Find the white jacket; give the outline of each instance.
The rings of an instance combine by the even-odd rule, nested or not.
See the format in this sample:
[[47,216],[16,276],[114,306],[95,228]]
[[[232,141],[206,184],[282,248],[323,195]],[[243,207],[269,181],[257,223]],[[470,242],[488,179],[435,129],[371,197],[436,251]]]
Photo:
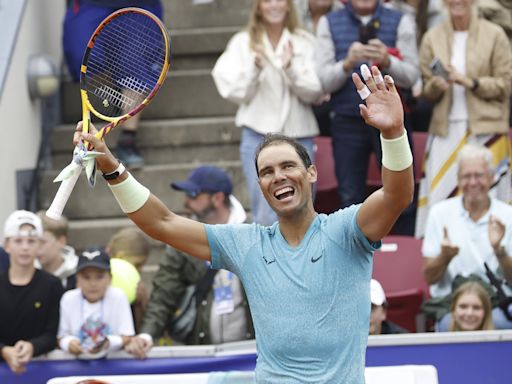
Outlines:
[[[318,126],[310,105],[322,95],[322,89],[313,65],[313,36],[306,31],[298,30],[292,34],[285,28],[275,51],[265,33],[263,37],[263,47],[265,62],[263,69],[258,69],[255,64],[255,52],[250,49],[250,41],[248,32],[244,31],[238,33],[231,38],[224,53],[218,59],[212,73],[217,88],[221,96],[240,105],[235,118],[237,127],[246,126],[261,134],[272,132],[299,138],[317,136]],[[291,64],[286,70],[283,69],[281,59],[284,47],[290,39],[293,47],[293,56]]]

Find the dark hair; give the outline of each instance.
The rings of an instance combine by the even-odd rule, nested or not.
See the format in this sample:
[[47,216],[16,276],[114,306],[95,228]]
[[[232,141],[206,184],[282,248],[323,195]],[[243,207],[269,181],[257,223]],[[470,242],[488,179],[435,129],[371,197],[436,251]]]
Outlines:
[[287,144],[294,148],[301,160],[307,170],[312,164],[310,157],[305,147],[296,140],[285,135],[273,133],[269,133],[265,135],[263,140],[256,151],[254,161],[257,176],[259,177],[259,173],[257,161],[260,154],[263,149],[270,146],[274,145]]

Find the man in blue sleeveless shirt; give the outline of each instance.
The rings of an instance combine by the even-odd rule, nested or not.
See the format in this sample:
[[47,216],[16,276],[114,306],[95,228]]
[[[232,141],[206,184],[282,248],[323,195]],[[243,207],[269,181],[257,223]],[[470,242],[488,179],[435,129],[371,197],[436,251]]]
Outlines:
[[365,351],[369,329],[370,301],[370,285],[373,252],[413,197],[412,157],[403,123],[403,109],[391,76],[383,78],[377,67],[370,69],[365,66],[362,71],[366,86],[356,73],[353,79],[359,94],[367,102],[359,107],[365,121],[380,130],[383,149],[382,187],[362,203],[327,215],[315,213],[313,205],[312,187],[318,176],[304,147],[288,137],[277,135],[268,136],[256,154],[255,162],[260,186],[265,197],[278,216],[278,222],[267,227],[256,224],[205,225],[174,214],[145,187],[138,183],[110,153],[105,144],[90,134],[75,133],[75,143],[81,138],[92,143],[97,150],[107,155],[97,157],[98,167],[107,177],[109,185],[124,212],[149,235],[200,259],[211,260],[213,268],[224,268],[237,274],[245,287],[255,325],[258,356],[255,379],[259,383],[329,383],[364,384]]
[[370,156],[373,151],[379,163],[381,156],[379,133],[359,118],[359,99],[350,78],[351,72],[357,72],[361,64],[377,65],[383,73],[391,75],[401,89],[410,89],[419,78],[420,74],[416,41],[416,26],[413,17],[384,6],[382,0],[349,0],[344,8],[330,13],[320,19],[317,29],[314,58],[318,76],[326,93],[331,93],[331,106],[333,114],[331,129],[336,175],[341,206],[345,207],[362,202],[366,196],[366,179]]

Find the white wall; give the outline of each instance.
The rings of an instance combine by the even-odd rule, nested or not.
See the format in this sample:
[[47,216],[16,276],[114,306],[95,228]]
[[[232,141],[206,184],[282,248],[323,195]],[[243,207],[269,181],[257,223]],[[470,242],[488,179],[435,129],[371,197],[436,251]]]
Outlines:
[[3,234],[3,224],[7,216],[17,207],[16,194],[16,170],[31,169],[35,166],[40,139],[41,124],[40,119],[40,107],[38,102],[32,102],[29,97],[26,76],[28,59],[32,54],[45,53],[53,57],[59,64],[61,60],[61,26],[64,13],[65,1],[61,0],[28,0],[21,24],[6,80],[3,93],[0,99],[0,180],[1,184],[0,223],[0,239]]

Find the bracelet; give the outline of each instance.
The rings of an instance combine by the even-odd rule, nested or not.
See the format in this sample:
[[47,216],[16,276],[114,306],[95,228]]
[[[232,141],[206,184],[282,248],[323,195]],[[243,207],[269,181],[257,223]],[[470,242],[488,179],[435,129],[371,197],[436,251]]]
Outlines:
[[118,167],[112,172],[108,173],[102,173],[102,175],[105,180],[113,180],[117,178],[126,171],[126,169],[124,165],[120,162]]
[[150,197],[150,190],[141,184],[130,174],[129,174],[127,179],[123,180],[121,183],[113,185],[109,184],[109,187],[112,191],[119,205],[124,213],[131,213],[136,211],[142,207]]
[[386,168],[392,171],[401,171],[406,169],[412,165],[413,161],[412,153],[410,148],[406,131],[404,130],[403,136],[393,139],[384,139],[381,134],[382,161],[382,165]]

